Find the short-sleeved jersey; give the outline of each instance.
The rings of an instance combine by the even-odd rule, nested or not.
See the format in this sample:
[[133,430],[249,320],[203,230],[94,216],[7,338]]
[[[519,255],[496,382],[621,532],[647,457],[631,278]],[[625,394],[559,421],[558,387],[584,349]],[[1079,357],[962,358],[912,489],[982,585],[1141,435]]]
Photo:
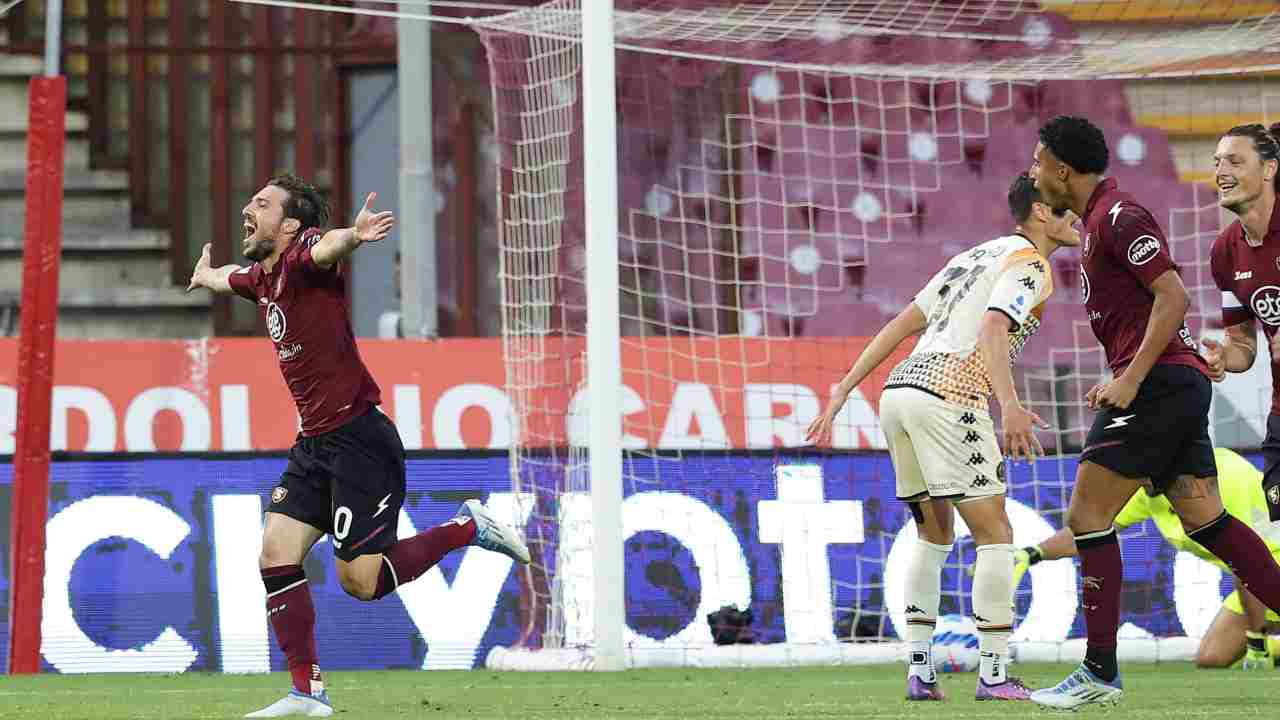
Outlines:
[[[1260,535],[1273,554],[1280,553],[1280,528],[1270,522],[1269,510],[1262,487],[1261,472],[1245,459],[1233,452],[1223,449],[1215,449],[1220,495],[1226,511],[1252,528]],[[1189,538],[1165,494],[1152,497],[1140,488],[1122,509],[1113,524],[1121,529],[1151,519],[1165,539],[1178,550],[1188,552],[1225,570],[1230,571],[1223,562],[1198,543]]]
[[891,371],[885,387],[912,387],[929,392],[947,401],[968,407],[987,409],[991,390],[990,374],[977,348],[983,317],[989,309],[999,311],[1010,318],[1010,354],[1015,359],[1031,335],[1038,329],[1044,304],[1054,289],[1048,264],[1028,239],[1020,235],[1011,235],[992,240],[953,257],[915,297],[914,302],[928,319],[928,325],[911,354]]
[[[1246,238],[1242,224],[1238,219],[1219,234],[1211,249],[1211,270],[1216,283],[1222,293],[1222,318],[1224,326],[1229,327],[1253,319],[1259,320],[1267,341],[1272,340],[1280,326],[1280,202],[1276,202],[1270,219],[1267,232],[1261,242],[1251,245]],[[1272,352],[1272,414],[1280,413],[1280,359]]]
[[257,303],[276,351],[280,369],[297,407],[303,436],[313,436],[338,428],[381,402],[380,390],[359,356],[348,312],[345,283],[340,263],[324,270],[312,260],[311,249],[323,234],[313,227],[294,239],[268,273],[259,262],[234,272],[229,279],[232,290],[241,296]]
[[[1082,297],[1094,334],[1102,345],[1113,375],[1119,376],[1136,355],[1146,331],[1154,303],[1150,285],[1165,272],[1177,269],[1170,255],[1165,236],[1150,212],[1130,195],[1119,190],[1114,179],[1106,178],[1096,187],[1085,209],[1085,236],[1080,276]],[[1207,365],[1197,350],[1195,342],[1185,322],[1157,360],[1157,364],[1184,364],[1207,373]]]

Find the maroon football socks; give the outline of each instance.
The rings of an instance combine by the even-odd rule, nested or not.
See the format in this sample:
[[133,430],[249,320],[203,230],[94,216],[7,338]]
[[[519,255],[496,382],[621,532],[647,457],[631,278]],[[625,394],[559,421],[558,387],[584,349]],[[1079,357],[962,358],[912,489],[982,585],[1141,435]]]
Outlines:
[[301,565],[286,565],[262,569],[261,574],[267,594],[267,612],[279,645],[286,658],[294,688],[303,694],[318,695],[324,690],[320,671],[314,631],[315,623],[315,611],[307,579]]
[[475,536],[476,528],[475,522],[469,518],[460,517],[424,531],[412,537],[401,540],[389,548],[383,555],[383,565],[374,598],[378,599],[394,591],[399,585],[412,582],[436,564],[448,553],[468,545]]
[[1188,533],[1188,537],[1201,545],[1225,562],[1241,583],[1265,605],[1275,611],[1280,612],[1280,567],[1261,538],[1243,522],[1224,511],[1218,518],[1204,526]]
[[1080,561],[1083,579],[1082,605],[1085,615],[1087,639],[1085,666],[1105,682],[1114,680],[1118,672],[1116,653],[1123,565],[1121,553],[1114,528],[1105,531],[1086,533],[1074,537]]

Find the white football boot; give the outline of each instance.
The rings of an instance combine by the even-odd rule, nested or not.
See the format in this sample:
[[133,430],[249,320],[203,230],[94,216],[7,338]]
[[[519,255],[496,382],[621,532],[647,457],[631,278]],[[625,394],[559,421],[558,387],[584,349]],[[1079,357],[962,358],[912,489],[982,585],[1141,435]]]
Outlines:
[[530,563],[530,554],[524,541],[515,529],[497,519],[479,500],[472,499],[465,502],[458,510],[458,517],[470,517],[476,524],[476,531],[472,544],[487,550],[503,554],[522,564]]
[[244,718],[272,718],[292,716],[315,717],[327,717],[332,716],[334,711],[328,699],[327,692],[323,692],[318,696],[304,694],[294,689],[288,695],[263,709],[247,714]]
[[1031,692],[1030,699],[1036,704],[1051,708],[1072,710],[1087,704],[1118,704],[1123,692],[1119,674],[1111,683],[1100,679],[1082,664],[1056,686]]

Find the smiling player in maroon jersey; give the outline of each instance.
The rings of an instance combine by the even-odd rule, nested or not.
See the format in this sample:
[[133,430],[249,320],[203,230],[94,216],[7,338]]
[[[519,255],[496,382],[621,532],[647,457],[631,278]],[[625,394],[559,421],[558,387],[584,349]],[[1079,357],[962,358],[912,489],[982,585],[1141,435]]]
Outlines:
[[211,267],[209,244],[196,265],[187,291],[201,286],[220,293],[235,293],[258,304],[301,420],[301,429],[267,510],[259,564],[267,595],[267,612],[293,679],[293,690],[281,700],[245,717],[330,716],[333,712],[320,674],[314,633],[315,611],[301,562],[324,534],[331,535],[339,581],[346,592],[362,600],[374,600],[419,577],[450,551],[472,544],[528,563],[528,552],[519,534],[492,516],[477,500],[466,501],[453,520],[409,538],[397,541],[398,520],[405,493],[405,452],[396,428],[378,408],[381,392],[359,356],[348,312],[344,260],[362,244],[384,240],[395,222],[391,212],[373,212],[371,193],[351,227],[321,232],[329,211],[317,188],[287,173],[273,178],[244,207],[243,253],[254,265]]
[[[1222,294],[1222,317],[1225,330],[1225,342],[1204,341],[1211,378],[1220,382],[1227,372],[1246,372],[1255,362],[1257,341],[1255,319],[1261,321],[1272,359],[1273,398],[1262,448],[1265,460],[1262,484],[1271,522],[1280,521],[1280,381],[1280,296],[1280,204],[1275,201],[1280,185],[1280,122],[1268,129],[1258,123],[1230,128],[1219,141],[1214,157],[1220,205],[1238,217],[1216,238],[1211,251],[1211,272]],[[1266,656],[1265,618],[1256,613],[1236,621],[1244,624],[1249,656]]]
[[1214,453],[1207,429],[1211,389],[1206,361],[1199,355],[1183,319],[1190,302],[1160,228],[1148,210],[1104,175],[1109,154],[1102,132],[1085,118],[1061,116],[1041,127],[1031,172],[1045,200],[1056,209],[1071,209],[1084,219],[1086,232],[1081,268],[1082,297],[1094,332],[1103,347],[1114,379],[1091,388],[1086,400],[1098,413],[1082,451],[1067,516],[1081,562],[1088,649],[1083,664],[1057,686],[1032,693],[1032,701],[1052,707],[1074,708],[1091,702],[1117,702],[1123,692],[1115,655],[1123,566],[1113,524],[1119,511],[1140,486],[1152,496],[1165,494],[1190,538],[1223,560],[1254,596],[1273,609],[1280,608],[1280,570],[1262,541],[1248,526],[1225,512],[1218,491]]

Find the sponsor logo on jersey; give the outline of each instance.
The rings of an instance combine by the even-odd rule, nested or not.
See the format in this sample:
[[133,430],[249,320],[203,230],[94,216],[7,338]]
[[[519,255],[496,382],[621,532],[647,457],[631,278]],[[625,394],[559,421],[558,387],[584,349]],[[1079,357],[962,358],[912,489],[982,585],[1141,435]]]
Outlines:
[[[1234,280],[1244,280],[1252,278],[1252,271],[1236,271],[1234,275]],[[1280,263],[1280,258],[1276,258],[1279,265]]]
[[294,343],[293,344],[283,345],[278,348],[278,357],[280,361],[286,361],[291,360],[297,357],[302,353],[303,348],[302,344]]
[[1267,285],[1257,289],[1252,295],[1249,302],[1250,308],[1257,318],[1266,324],[1274,326],[1280,325],[1280,287],[1273,285]]
[[268,335],[273,342],[280,342],[285,335],[287,324],[285,314],[278,304],[272,302],[267,305],[267,313],[266,320]]
[[1154,258],[1158,253],[1160,248],[1160,244],[1158,239],[1151,235],[1143,235],[1133,241],[1127,251],[1127,256],[1131,264],[1138,266],[1145,264]]

